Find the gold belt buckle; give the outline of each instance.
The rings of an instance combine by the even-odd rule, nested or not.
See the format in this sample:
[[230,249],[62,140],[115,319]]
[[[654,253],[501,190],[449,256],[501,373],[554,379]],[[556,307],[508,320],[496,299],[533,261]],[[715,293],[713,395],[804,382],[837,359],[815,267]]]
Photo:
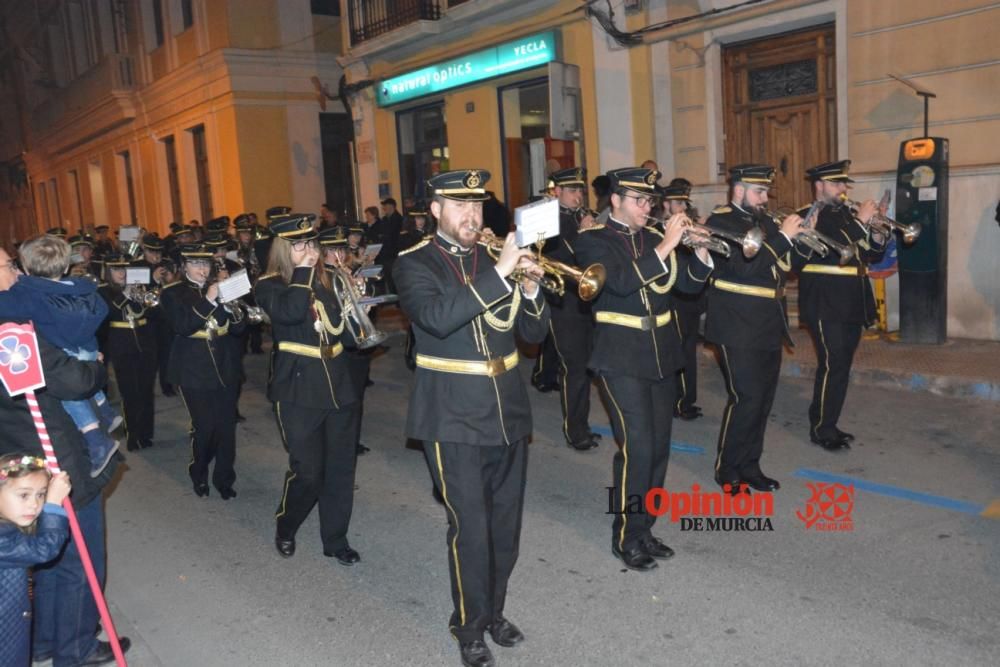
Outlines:
[[335,357],[334,350],[335,352],[335,347],[330,345],[320,345],[320,357],[323,359],[331,359]]
[[494,377],[506,372],[505,360],[501,357],[490,359],[486,361],[487,373],[488,377]]

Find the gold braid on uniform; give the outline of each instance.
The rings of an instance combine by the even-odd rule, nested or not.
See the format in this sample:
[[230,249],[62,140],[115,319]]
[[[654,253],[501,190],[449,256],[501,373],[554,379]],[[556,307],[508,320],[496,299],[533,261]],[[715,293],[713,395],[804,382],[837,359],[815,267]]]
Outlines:
[[666,285],[661,287],[657,284],[655,280],[649,283],[649,287],[658,294],[666,294],[671,290],[676,281],[677,275],[677,266],[676,251],[671,251],[670,256],[670,266],[668,279]]
[[339,336],[344,330],[346,316],[342,311],[339,324],[336,326],[333,325],[331,320],[327,313],[323,304],[320,300],[316,299],[313,303],[314,307],[326,333],[335,336]]
[[483,314],[483,318],[493,329],[503,332],[509,331],[513,325],[519,308],[521,303],[521,290],[519,285],[515,285],[513,289],[514,292],[510,306],[510,314],[508,318],[502,319],[487,308]]

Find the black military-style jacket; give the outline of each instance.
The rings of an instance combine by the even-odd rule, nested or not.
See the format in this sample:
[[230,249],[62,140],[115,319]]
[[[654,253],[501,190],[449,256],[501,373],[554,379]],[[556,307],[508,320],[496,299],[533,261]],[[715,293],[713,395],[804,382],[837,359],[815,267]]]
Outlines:
[[599,263],[605,266],[607,278],[603,289],[593,303],[595,330],[589,367],[599,373],[619,374],[652,380],[660,380],[671,376],[684,365],[680,334],[669,293],[673,287],[692,294],[700,291],[712,270],[695,256],[681,255],[674,251],[662,262],[653,250],[662,240],[662,234],[649,227],[633,233],[623,224],[609,217],[607,225],[585,230],[577,237],[575,248],[577,259],[584,265]]
[[195,389],[237,388],[240,380],[242,363],[240,345],[236,337],[244,331],[246,318],[238,324],[222,304],[213,304],[204,297],[204,289],[185,277],[164,287],[161,294],[161,308],[174,333],[168,368],[168,381],[172,384]]
[[[559,236],[547,239],[543,249],[543,254],[555,260],[574,266],[579,264],[574,248],[579,232],[575,211],[565,207],[560,206],[559,211],[560,231]],[[591,304],[580,299],[577,293],[577,285],[567,278],[563,297],[550,292],[546,292],[546,297],[553,309],[553,317],[570,317],[586,321],[591,318]]]
[[750,349],[769,350],[780,349],[784,340],[790,340],[784,304],[783,292],[786,276],[796,261],[804,261],[806,251],[795,246],[780,230],[779,226],[769,215],[755,216],[735,205],[717,207],[706,222],[709,226],[741,235],[758,226],[763,233],[764,244],[754,258],[747,259],[739,246],[728,240],[731,252],[728,259],[715,255],[716,267],[708,292],[706,339],[714,343]]
[[[523,296],[521,289],[496,273],[494,261],[481,244],[466,252],[438,234],[399,255],[392,272],[402,308],[413,324],[417,364],[407,423],[407,435],[414,439],[486,445],[511,444],[530,435],[532,428],[530,405],[525,387],[516,367],[504,370],[517,359],[516,335],[528,343],[540,343],[548,329],[549,310],[540,289],[533,300]],[[465,372],[455,368],[465,362],[492,368],[495,375]],[[437,370],[426,365],[450,367],[454,370]]]
[[341,310],[335,296],[319,282],[314,268],[298,267],[293,272],[291,282],[286,284],[280,274],[264,274],[255,284],[254,293],[257,303],[269,315],[274,342],[268,397],[273,402],[287,402],[303,407],[319,409],[340,409],[359,401],[363,386],[350,371],[345,345],[353,342],[345,329]]
[[156,338],[149,312],[160,308],[149,309],[126,298],[121,288],[104,283],[97,289],[108,305],[109,313],[104,325],[106,329],[105,348],[113,360],[137,356],[156,350]]
[[799,268],[799,309],[801,320],[815,325],[820,319],[869,326],[876,320],[876,306],[871,284],[866,272],[866,264],[880,261],[885,251],[885,246],[876,243],[859,222],[855,220],[846,206],[825,206],[820,210],[815,226],[818,231],[836,241],[854,246],[856,255],[841,269],[837,253],[831,252],[824,258],[815,253]]

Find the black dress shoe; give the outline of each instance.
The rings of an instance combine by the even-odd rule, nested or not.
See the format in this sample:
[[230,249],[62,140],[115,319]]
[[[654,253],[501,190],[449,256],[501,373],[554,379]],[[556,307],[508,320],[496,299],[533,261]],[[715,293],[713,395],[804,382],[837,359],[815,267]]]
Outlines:
[[324,550],[324,556],[336,558],[339,563],[346,566],[350,566],[360,561],[361,559],[360,554],[349,546],[332,553]]
[[638,571],[648,571],[654,569],[658,566],[657,562],[639,546],[634,547],[624,550],[619,549],[617,545],[613,543],[612,548],[612,553],[622,561],[627,568]]
[[673,549],[663,543],[660,539],[650,535],[649,537],[641,541],[641,547],[644,552],[655,559],[665,560],[673,557],[675,553]]
[[369,379],[366,380],[365,385],[366,389],[368,387],[374,386],[374,381],[369,378]]
[[129,440],[126,445],[127,451],[135,451],[141,448],[141,444],[137,442]]
[[596,441],[600,441],[602,438],[602,434],[595,432],[591,431],[590,434],[590,438],[596,442]]
[[[115,661],[115,657],[110,642],[99,641],[97,646],[84,662],[79,663],[79,667],[95,667],[109,664]],[[132,644],[129,637],[119,637],[119,644],[123,654],[127,652]]]
[[742,478],[742,482],[746,484],[751,488],[757,491],[768,492],[780,489],[780,484],[777,480],[768,477],[760,473],[759,475],[751,477],[746,477]]
[[170,386],[161,387],[161,392],[163,396],[168,397],[174,397],[177,395],[175,389]]
[[208,497],[210,494],[210,489],[208,483],[194,483],[194,491],[198,497]]
[[533,386],[541,393],[548,393],[553,391],[557,391],[560,389],[560,385],[557,383],[536,383],[532,382]]
[[855,440],[855,436],[848,432],[843,431],[838,428],[836,430],[838,437],[848,442],[852,442]]
[[811,437],[811,442],[820,446],[827,451],[838,451],[842,449],[850,449],[850,445],[847,440],[839,437],[831,438],[821,438]]
[[242,423],[246,421],[246,417],[242,415],[239,411],[238,412],[237,410],[235,419],[237,423]]
[[681,409],[675,409],[674,414],[675,417],[686,421],[691,421],[699,418],[703,416],[701,408],[696,406],[691,406]]
[[227,487],[218,489],[222,499],[227,500],[237,497],[237,493],[232,487]]
[[290,558],[295,554],[296,544],[294,537],[288,539],[282,538],[278,532],[275,533],[275,546],[280,555],[284,558]]
[[359,442],[356,446],[356,451],[357,455],[362,455],[372,450],[368,447]]
[[490,650],[483,639],[477,639],[469,642],[460,643],[460,650],[463,667],[495,667],[495,660]]
[[524,641],[525,637],[523,633],[515,625],[502,616],[487,628],[491,637],[497,645],[505,647],[512,647]]
[[578,451],[586,451],[598,447],[599,443],[593,439],[587,439],[582,441],[574,443],[573,442],[567,443],[569,447]]
[[138,444],[139,448],[144,449],[152,447],[154,443],[151,439],[140,439]]

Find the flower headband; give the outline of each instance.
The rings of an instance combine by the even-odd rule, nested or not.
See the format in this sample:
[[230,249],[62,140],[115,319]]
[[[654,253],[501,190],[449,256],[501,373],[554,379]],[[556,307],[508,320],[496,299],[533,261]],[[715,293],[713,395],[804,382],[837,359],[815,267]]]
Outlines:
[[7,462],[0,466],[0,482],[5,482],[10,473],[24,469],[34,469],[31,471],[46,470],[46,463],[43,458],[27,455]]

